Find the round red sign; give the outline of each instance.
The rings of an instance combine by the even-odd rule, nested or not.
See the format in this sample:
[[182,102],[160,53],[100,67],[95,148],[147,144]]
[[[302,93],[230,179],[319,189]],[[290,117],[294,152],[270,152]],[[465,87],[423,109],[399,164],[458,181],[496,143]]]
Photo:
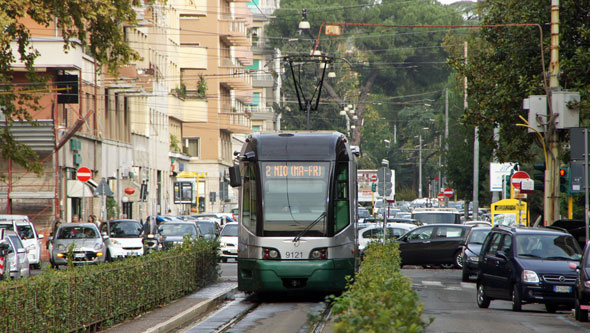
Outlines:
[[92,174],[91,170],[89,168],[85,167],[80,167],[77,171],[76,176],[79,181],[86,182],[91,179]]
[[522,171],[518,171],[511,176],[511,183],[515,188],[520,189],[520,185],[523,179],[530,179],[530,177],[527,172]]
[[450,188],[446,188],[443,193],[444,195],[444,196],[448,197],[452,197],[454,193],[452,189]]
[[374,182],[378,181],[377,180],[377,176],[376,175],[372,175],[371,177],[371,181]]

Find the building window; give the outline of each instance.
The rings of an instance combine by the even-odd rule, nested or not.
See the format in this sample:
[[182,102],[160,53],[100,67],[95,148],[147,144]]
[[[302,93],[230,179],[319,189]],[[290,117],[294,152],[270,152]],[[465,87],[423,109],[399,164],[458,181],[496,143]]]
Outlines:
[[260,93],[258,92],[254,92],[253,95],[253,101],[251,105],[256,106],[258,106],[260,102]]
[[185,138],[184,153],[187,154],[192,157],[199,157],[200,155],[200,137],[195,137],[197,138]]
[[261,128],[261,126],[259,125],[253,125],[252,127],[252,131],[255,132],[260,132]]

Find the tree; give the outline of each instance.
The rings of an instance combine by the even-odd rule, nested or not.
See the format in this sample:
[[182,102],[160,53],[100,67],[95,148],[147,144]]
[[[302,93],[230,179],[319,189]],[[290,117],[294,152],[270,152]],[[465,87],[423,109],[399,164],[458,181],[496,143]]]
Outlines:
[[[55,24],[64,40],[64,48],[67,52],[78,41],[85,50],[96,59],[100,68],[107,66],[110,71],[115,72],[120,65],[139,59],[139,55],[127,45],[124,37],[123,24],[134,24],[137,19],[130,0],[98,0],[88,1],[66,0],[41,0],[37,1],[17,0],[0,0],[1,7],[0,14],[3,29],[0,33],[0,106],[7,126],[0,130],[0,152],[3,159],[11,159],[26,169],[41,173],[42,167],[35,153],[27,146],[16,141],[10,133],[11,124],[15,121],[25,121],[34,122],[30,112],[39,109],[38,100],[34,95],[27,93],[31,90],[46,89],[46,79],[35,72],[35,59],[41,54],[31,46],[31,32],[24,22],[33,22],[43,27]],[[20,88],[12,85],[12,66],[17,60],[22,61],[26,69],[29,86]]]
[[[355,126],[351,134],[351,144],[360,145],[361,141],[363,120],[368,106],[375,102],[373,96],[395,96],[431,90],[442,87],[449,73],[448,67],[437,63],[445,53],[438,47],[445,31],[426,32],[415,29],[406,29],[376,26],[382,24],[460,24],[462,20],[460,13],[435,1],[412,3],[403,3],[375,1],[363,5],[353,0],[339,0],[328,5],[318,5],[316,1],[304,0],[283,1],[282,6],[290,8],[306,8],[312,29],[310,36],[301,35],[296,31],[301,16],[293,11],[279,10],[267,31],[274,45],[282,50],[282,54],[297,53],[309,54],[322,23],[327,22],[350,22],[372,24],[372,26],[346,27],[344,35],[334,38],[322,36],[319,46],[321,52],[338,58],[346,58],[351,66],[341,63],[337,68],[339,77],[350,77],[349,72],[357,73],[358,86],[352,87],[345,81],[340,79],[337,83],[325,82],[325,90],[338,111],[341,105],[350,103],[356,105],[356,113],[357,119],[352,122]],[[299,35],[298,42],[289,40]]]
[[[527,111],[522,109],[522,100],[530,95],[546,95],[543,69],[548,70],[550,57],[550,26],[544,23],[549,22],[550,12],[550,1],[538,0],[527,1],[509,0],[491,0],[478,3],[478,15],[482,24],[535,23],[543,25],[543,46],[539,45],[539,33],[537,27],[497,27],[480,29],[470,43],[468,65],[464,64],[462,49],[453,53],[451,64],[461,77],[466,76],[468,80],[469,107],[464,116],[465,123],[479,126],[481,132],[490,134],[494,126],[500,126],[500,140],[497,148],[500,161],[532,161],[536,154],[530,148],[536,140],[535,136],[528,134],[526,129],[514,125],[521,122],[519,116],[527,117]],[[590,19],[587,14],[590,7],[590,0],[562,0],[560,6],[560,43],[559,47],[561,72],[559,79],[561,87],[580,92],[582,99],[580,105],[581,125],[588,122],[590,111],[589,91],[590,86]],[[482,135],[481,139],[493,146],[492,135]],[[546,63],[542,65],[542,52]]]

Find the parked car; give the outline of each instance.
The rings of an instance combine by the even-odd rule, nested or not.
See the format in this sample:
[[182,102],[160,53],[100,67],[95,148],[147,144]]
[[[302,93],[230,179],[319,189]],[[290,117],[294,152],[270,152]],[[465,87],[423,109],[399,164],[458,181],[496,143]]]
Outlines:
[[100,228],[101,234],[109,237],[105,241],[107,248],[106,260],[111,261],[115,259],[124,258],[130,256],[140,256],[144,254],[142,230],[143,230],[142,226],[138,221],[130,219],[122,219],[118,220],[114,220],[103,223]]
[[359,223],[363,223],[365,218],[371,217],[369,210],[363,207],[358,207],[357,213],[358,217],[358,221]]
[[[9,269],[10,265],[10,257],[8,252],[10,245],[8,241],[4,241],[2,236],[0,236],[0,263],[3,265],[0,265],[0,280],[4,280],[5,279],[10,278],[10,273]],[[0,233],[4,231],[0,230]]]
[[570,268],[576,270],[576,281],[574,287],[574,317],[577,321],[586,322],[588,321],[588,312],[590,309],[590,246],[586,246],[579,264],[574,262],[570,263]]
[[492,227],[492,225],[490,222],[484,221],[467,221],[462,224],[468,225],[474,227]]
[[36,269],[40,268],[42,253],[42,246],[40,240],[44,238],[44,235],[37,233],[33,223],[29,221],[28,217],[24,215],[0,215],[0,228],[10,230],[17,232],[27,252],[28,260],[31,268]]
[[5,263],[5,269],[8,267],[10,279],[14,279],[28,277],[30,276],[30,264],[28,260],[27,252],[20,238],[16,232],[9,230],[4,230],[2,234],[2,241],[3,241],[8,243],[7,256],[6,260],[8,264]]
[[456,267],[462,269],[462,247],[469,231],[471,227],[469,226],[457,224],[432,224],[418,227],[410,231],[398,238],[401,260],[401,265],[440,265],[446,268]]
[[[370,226],[358,231],[359,250],[362,257],[364,251],[370,242],[379,241],[383,240],[383,224],[373,224]],[[399,223],[387,223],[386,228],[387,230],[386,235],[388,240],[396,239],[404,234],[410,230],[411,230],[417,227],[413,224]]]
[[462,261],[463,265],[462,270],[462,282],[468,282],[472,275],[477,275],[478,269],[478,264],[480,251],[484,241],[487,235],[490,231],[492,227],[473,227],[468,234],[463,247],[462,252]]
[[492,300],[505,300],[512,301],[512,311],[520,311],[523,304],[534,303],[544,303],[548,312],[555,312],[559,306],[573,307],[575,298],[573,290],[576,282],[576,271],[570,267],[570,263],[579,263],[582,256],[582,251],[573,236],[563,231],[546,228],[528,228],[502,227],[498,226],[491,230],[483,244],[478,264],[479,272],[477,280],[477,303],[480,308],[487,308]]
[[[406,223],[413,224],[417,226],[421,226],[423,224],[419,221],[414,219],[408,218],[407,218],[390,217],[386,219],[387,223]],[[372,217],[368,218],[365,218],[364,222],[362,223],[381,223],[383,222],[383,218],[377,218]]]
[[52,249],[50,255],[50,262],[53,268],[68,264],[68,253],[73,245],[73,264],[97,264],[105,261],[107,249],[105,243],[105,239],[109,236],[102,236],[94,223],[69,223],[60,225],[57,229],[56,232],[49,240],[52,244]]
[[220,245],[220,249],[219,251],[222,262],[227,262],[228,258],[237,258],[238,238],[238,223],[227,223],[223,228],[220,234],[220,239],[219,237]]
[[194,221],[198,226],[204,239],[208,240],[212,240],[217,238],[220,234],[221,228],[218,222],[214,220],[196,220]]
[[191,238],[196,239],[202,237],[199,229],[197,225],[194,221],[169,221],[163,223],[159,225],[160,243],[163,249],[168,249],[175,245],[179,245],[183,243],[185,235],[190,235]]
[[195,214],[189,215],[192,217],[198,219],[202,219],[209,220],[213,219],[218,221],[221,226],[224,226],[226,223],[235,222],[235,219],[233,218],[233,214],[229,213],[204,213],[202,214]]

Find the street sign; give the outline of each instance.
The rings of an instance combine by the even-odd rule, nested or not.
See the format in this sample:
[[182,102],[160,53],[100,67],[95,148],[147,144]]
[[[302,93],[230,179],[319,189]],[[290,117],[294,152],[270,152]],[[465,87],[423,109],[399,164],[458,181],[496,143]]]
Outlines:
[[451,188],[447,188],[443,191],[443,195],[446,197],[450,197],[449,198],[453,196],[454,192]]
[[376,175],[372,175],[371,177],[371,181],[374,182],[378,181],[377,180],[377,176]]
[[522,171],[518,171],[512,175],[511,178],[511,183],[516,189],[520,189],[521,183],[524,179],[530,179],[530,177],[527,172]]
[[111,197],[115,196],[114,195],[107,182],[105,178],[103,177],[99,183],[96,190],[95,189],[94,194],[95,196],[104,195]]
[[519,192],[524,194],[529,193],[535,193],[534,184],[534,180],[530,179],[522,179],[521,183],[520,184],[520,190]]
[[380,169],[379,167],[377,174],[379,181],[380,182],[387,181],[385,182],[390,181],[392,173],[390,168],[385,167],[381,167]]
[[446,195],[442,192],[438,194],[437,197],[439,201],[442,200],[444,200],[445,196]]
[[77,171],[76,176],[79,181],[86,182],[91,179],[92,174],[91,170],[89,168],[85,167],[80,167]]

